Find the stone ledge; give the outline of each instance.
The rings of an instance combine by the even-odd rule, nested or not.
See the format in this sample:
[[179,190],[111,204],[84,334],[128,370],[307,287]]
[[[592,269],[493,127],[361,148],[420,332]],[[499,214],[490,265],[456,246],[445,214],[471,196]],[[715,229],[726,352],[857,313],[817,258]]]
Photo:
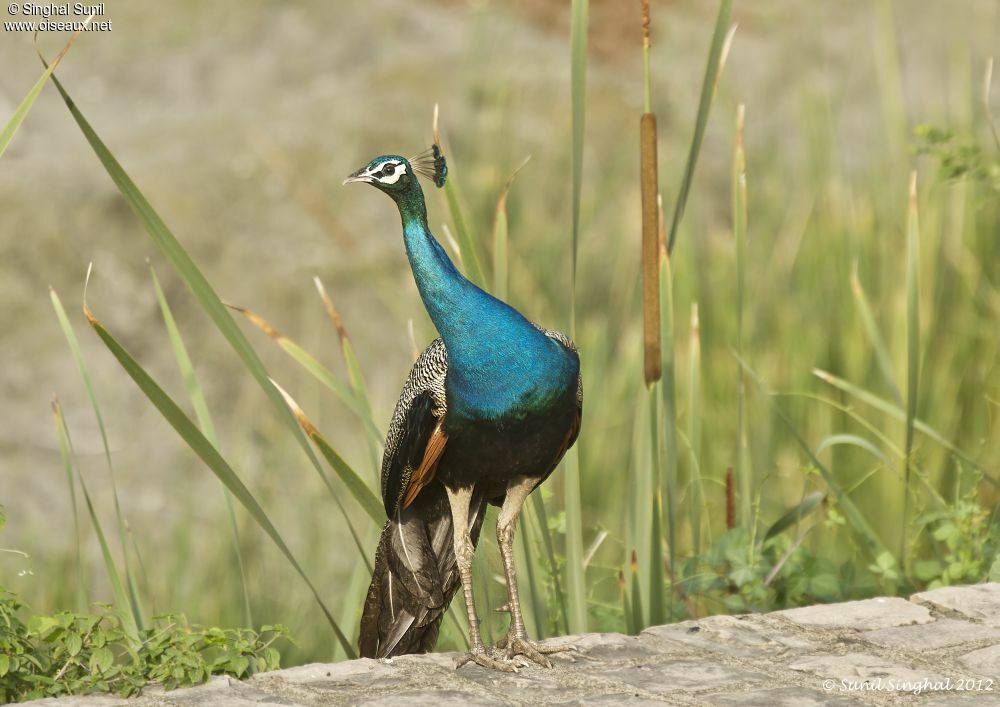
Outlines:
[[717,616],[647,629],[638,636],[587,634],[569,638],[579,651],[555,656],[552,670],[532,666],[514,674],[499,674],[471,665],[455,670],[455,653],[406,656],[383,662],[365,659],[332,664],[314,664],[261,674],[242,682],[219,676],[202,686],[169,692],[153,687],[131,701],[103,696],[41,700],[30,704],[62,707],[235,705],[501,705],[540,704],[825,705],[869,704],[874,705],[971,703],[1000,706],[1000,583],[939,589],[914,595],[911,599],[885,598],[807,607],[759,615]]

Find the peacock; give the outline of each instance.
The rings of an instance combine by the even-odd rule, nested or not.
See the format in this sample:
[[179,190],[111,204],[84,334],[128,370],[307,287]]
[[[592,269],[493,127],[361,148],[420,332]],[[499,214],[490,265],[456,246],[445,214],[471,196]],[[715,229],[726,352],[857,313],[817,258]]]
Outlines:
[[[519,603],[513,549],[516,520],[527,497],[553,470],[578,437],[582,418],[582,388],[579,353],[571,340],[560,332],[544,329],[464,277],[429,230],[425,201],[418,174],[443,187],[448,167],[438,144],[413,159],[391,154],[376,157],[344,181],[368,183],[393,198],[401,217],[404,243],[411,270],[426,311],[440,336],[419,355],[404,384],[389,425],[381,469],[381,493],[387,518],[376,550],[374,568],[361,619],[359,645],[361,656],[375,658],[430,651],[435,645],[443,616],[460,585],[468,613],[470,650],[458,662],[458,668],[471,661],[488,668],[512,672],[527,659],[551,668],[547,655],[571,647],[539,645],[528,639]],[[472,561],[488,503],[500,507],[496,529],[508,590],[509,631],[494,648],[483,646],[473,595]]]

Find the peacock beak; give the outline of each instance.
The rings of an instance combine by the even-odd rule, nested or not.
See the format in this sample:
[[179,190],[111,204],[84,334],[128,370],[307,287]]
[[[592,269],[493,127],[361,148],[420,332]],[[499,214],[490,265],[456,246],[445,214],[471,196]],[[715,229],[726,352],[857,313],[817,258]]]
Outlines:
[[347,177],[342,184],[346,185],[347,183],[357,182],[370,183],[373,181],[371,176],[366,173],[368,167],[363,167],[358,170]]

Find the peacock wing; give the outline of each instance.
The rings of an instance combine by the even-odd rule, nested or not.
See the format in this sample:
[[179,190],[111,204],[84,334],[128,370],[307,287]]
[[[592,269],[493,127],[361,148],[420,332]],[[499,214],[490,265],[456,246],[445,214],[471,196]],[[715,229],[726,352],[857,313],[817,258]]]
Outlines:
[[446,411],[445,380],[448,364],[447,351],[441,338],[432,342],[418,357],[408,376],[396,405],[388,430],[381,472],[381,488],[384,507],[389,518],[394,518],[399,510],[407,508],[421,491],[433,478],[447,442],[443,427]]
[[[540,483],[548,478],[558,465],[567,451],[571,448],[578,438],[582,423],[583,403],[583,396],[582,375],[579,375],[577,381],[576,413],[564,440],[548,469],[542,477]],[[533,323],[535,327],[575,355],[579,355],[577,347],[571,339],[562,332],[547,329],[537,324]]]

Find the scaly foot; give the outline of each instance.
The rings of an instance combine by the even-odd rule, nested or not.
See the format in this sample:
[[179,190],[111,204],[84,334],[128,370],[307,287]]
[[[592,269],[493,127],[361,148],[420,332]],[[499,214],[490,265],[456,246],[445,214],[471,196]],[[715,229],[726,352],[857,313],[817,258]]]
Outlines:
[[460,668],[468,663],[473,662],[485,668],[505,672],[518,672],[519,667],[526,667],[527,664],[513,660],[513,656],[508,657],[503,655],[498,655],[496,651],[488,651],[483,646],[479,646],[472,649],[459,658],[456,664],[456,669]]
[[560,652],[577,651],[576,647],[570,644],[542,645],[532,641],[523,636],[509,633],[495,646],[495,652],[505,655],[508,660],[512,660],[519,656],[523,656],[544,667],[551,668],[553,664],[544,656]]

